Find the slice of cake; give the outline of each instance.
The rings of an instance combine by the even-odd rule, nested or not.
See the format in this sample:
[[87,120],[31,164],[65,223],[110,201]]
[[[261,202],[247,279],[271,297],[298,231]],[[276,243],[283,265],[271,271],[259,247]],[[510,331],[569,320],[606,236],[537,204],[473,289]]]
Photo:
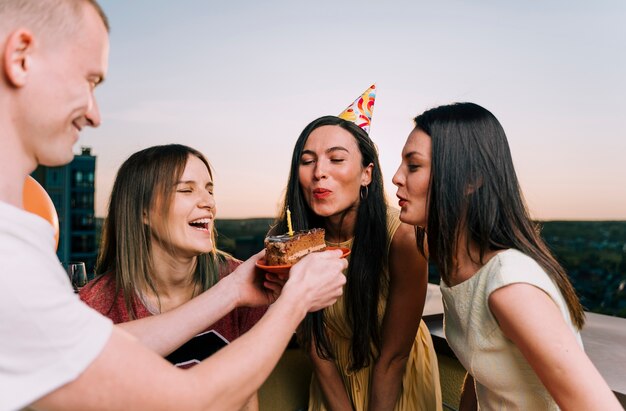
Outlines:
[[269,236],[264,240],[266,251],[265,260],[267,265],[287,265],[294,264],[306,255],[312,252],[317,251],[324,250],[326,246],[324,240],[325,230],[320,228],[309,230],[296,232],[291,236],[287,234],[275,236]]

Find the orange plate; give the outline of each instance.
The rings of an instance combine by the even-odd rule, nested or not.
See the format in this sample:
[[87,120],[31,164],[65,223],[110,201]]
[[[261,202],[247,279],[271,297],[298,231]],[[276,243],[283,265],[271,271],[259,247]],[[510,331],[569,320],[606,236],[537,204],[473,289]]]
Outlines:
[[[261,259],[256,262],[256,266],[260,269],[264,271],[276,274],[288,274],[289,271],[292,265],[291,264],[283,265],[277,265],[273,266],[265,265],[265,259]],[[325,251],[328,250],[332,250],[339,249],[343,251],[342,259],[350,254],[350,249],[341,247],[326,247]]]

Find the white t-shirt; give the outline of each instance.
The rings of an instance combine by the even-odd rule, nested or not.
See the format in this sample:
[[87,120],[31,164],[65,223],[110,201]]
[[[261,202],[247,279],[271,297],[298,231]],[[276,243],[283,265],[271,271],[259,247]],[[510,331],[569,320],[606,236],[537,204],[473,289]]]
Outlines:
[[494,410],[558,410],[559,408],[526,359],[514,343],[504,336],[488,305],[488,298],[493,291],[512,283],[525,283],[530,284],[542,290],[553,300],[581,347],[582,341],[579,332],[573,324],[565,301],[557,286],[535,260],[515,249],[509,249],[499,253],[493,257],[471,278],[453,287],[448,287],[441,281],[441,288],[444,305],[444,330],[448,343],[465,369],[474,377],[479,409]]
[[0,411],[20,409],[78,377],[100,353],[110,337],[112,330],[112,322],[83,304],[73,291],[70,282],[55,253],[53,231],[49,223],[40,217],[0,201]]

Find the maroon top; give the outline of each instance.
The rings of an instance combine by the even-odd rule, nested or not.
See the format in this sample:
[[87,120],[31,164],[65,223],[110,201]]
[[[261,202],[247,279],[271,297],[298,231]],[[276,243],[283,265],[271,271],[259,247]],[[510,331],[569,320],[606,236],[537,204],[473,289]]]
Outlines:
[[[247,331],[261,318],[267,309],[267,307],[250,308],[246,307],[238,307],[212,325],[204,332],[197,335],[166,357],[172,363],[183,368],[188,368],[203,360]],[[80,290],[79,296],[85,303],[112,320],[115,324],[130,321],[130,317],[121,291],[115,297],[115,276],[110,272],[91,281]],[[133,297],[132,306],[136,319],[147,317],[152,315],[144,305],[136,293]],[[229,258],[220,270],[220,279],[232,272],[242,262]]]

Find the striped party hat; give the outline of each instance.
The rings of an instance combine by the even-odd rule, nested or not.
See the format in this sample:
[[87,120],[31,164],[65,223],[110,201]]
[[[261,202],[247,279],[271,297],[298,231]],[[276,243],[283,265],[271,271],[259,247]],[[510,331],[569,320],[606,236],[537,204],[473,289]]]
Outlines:
[[347,108],[342,113],[337,116],[341,118],[354,123],[363,129],[367,134],[369,131],[376,95],[375,84],[373,84]]

